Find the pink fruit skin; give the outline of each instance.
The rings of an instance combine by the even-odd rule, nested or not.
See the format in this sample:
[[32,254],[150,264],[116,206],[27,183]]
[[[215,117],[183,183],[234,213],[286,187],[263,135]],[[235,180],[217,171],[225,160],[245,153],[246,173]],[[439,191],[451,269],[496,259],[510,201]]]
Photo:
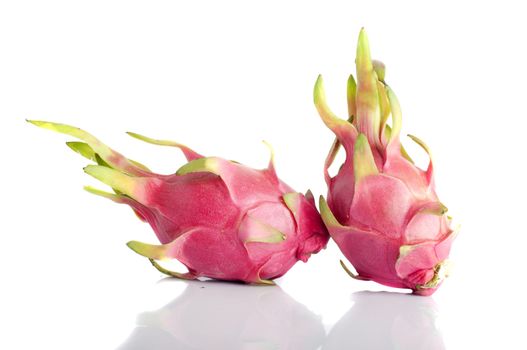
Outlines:
[[[336,135],[337,139],[327,158],[324,171],[328,187],[327,202],[322,198],[320,203],[322,216],[331,236],[356,270],[358,279],[371,280],[391,287],[412,289],[416,295],[432,295],[442,282],[447,266],[446,262],[455,233],[451,228],[451,220],[446,214],[446,207],[440,203],[434,188],[432,160],[424,171],[413,164],[402,147],[399,138],[401,120],[399,104],[393,92],[384,81],[384,64],[379,71],[379,63],[370,61],[369,46],[364,30],[361,30],[357,51],[357,84],[351,76],[348,87],[348,103],[351,122],[336,117],[326,105],[321,76],[315,87],[315,103],[323,121]],[[345,148],[346,158],[335,177],[330,176],[328,170],[341,144]],[[428,152],[428,148],[420,139],[410,137]],[[392,118],[392,127],[385,125],[389,114]]]
[[[329,236],[317,211],[314,202],[294,191],[276,177],[273,169],[256,170],[222,159],[216,159],[220,165],[218,174],[200,171],[186,174],[150,178],[145,186],[146,198],[143,204],[133,200],[127,201],[153,228],[160,242],[170,246],[166,254],[168,258],[177,259],[188,267],[191,275],[226,280],[238,280],[250,283],[257,283],[282,276],[299,260],[306,262],[311,254],[316,253],[326,246]],[[267,242],[267,236],[275,230],[284,235],[284,240]],[[282,197],[289,193],[294,201],[289,208]]]
[[[85,172],[113,188],[116,193],[109,193],[89,188],[85,188],[91,192],[132,207],[138,217],[151,225],[161,245],[154,245],[133,241],[127,244],[134,251],[150,259],[158,269],[173,276],[188,279],[203,277],[225,280],[270,284],[272,279],[282,276],[299,260],[306,262],[312,254],[324,249],[330,237],[322,221],[310,192],[306,196],[296,192],[276,176],[272,157],[267,169],[256,170],[235,162],[215,157],[205,157],[176,142],[155,140],[133,133],[128,133],[134,137],[150,143],[181,148],[188,162],[172,175],[156,174],[141,164],[130,160],[110,148],[83,130],[66,125],[40,121],[28,121],[38,126],[74,136],[85,142],[69,142],[68,147],[99,164],[86,166]],[[187,267],[190,272],[183,274],[162,269],[154,260],[177,259]]]

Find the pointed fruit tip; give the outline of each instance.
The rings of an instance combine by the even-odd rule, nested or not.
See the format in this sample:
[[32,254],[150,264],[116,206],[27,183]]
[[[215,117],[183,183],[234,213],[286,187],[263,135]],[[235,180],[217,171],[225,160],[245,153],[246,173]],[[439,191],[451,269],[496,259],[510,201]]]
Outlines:
[[69,129],[77,129],[73,127],[65,124],[62,124],[53,122],[38,120],[32,120],[26,119],[27,122],[32,124],[36,126],[51,130],[67,134],[69,133],[64,130]]
[[315,83],[314,90],[314,101],[315,105],[317,105],[321,103],[325,100],[325,95],[323,85],[323,79],[321,74],[319,74]]
[[268,149],[270,153],[270,165],[272,166],[274,162],[275,157],[275,153],[274,149],[271,144],[267,141],[266,140],[262,140],[262,142]]
[[114,193],[110,193],[90,186],[84,186],[84,190],[92,194],[109,199],[117,203],[123,203],[122,197],[121,196]]
[[159,141],[143,135],[141,134],[129,131],[127,131],[126,134],[136,139],[149,143],[159,143]]
[[98,195],[102,193],[107,193],[107,192],[97,189],[91,186],[84,186],[83,189],[88,192],[94,194]]
[[356,92],[356,81],[354,76],[352,75],[354,74],[350,74],[347,81],[347,94],[349,98],[352,93],[353,93],[353,96]]
[[354,74],[350,74],[348,78],[347,85],[347,92],[348,112],[349,122],[352,123],[356,115],[356,102],[357,84],[353,75]]
[[91,175],[92,172],[97,171],[97,169],[101,166],[97,165],[93,165],[91,164],[84,167],[83,166],[83,171],[88,174]]
[[134,138],[140,139],[145,138],[145,137],[140,134],[134,132],[128,131],[125,132],[125,133],[130,136]]
[[152,245],[137,241],[130,241],[126,243],[129,248],[139,255],[152,259],[162,260],[166,258],[163,253],[163,246]]
[[29,123],[37,126],[41,126],[45,124],[47,122],[37,120],[25,119],[25,121]]
[[357,49],[359,53],[360,52],[361,52],[368,55],[369,57],[369,42],[368,37],[366,31],[363,26],[359,34]]
[[135,252],[138,253],[137,251],[142,244],[140,242],[136,241],[130,241],[126,243],[127,246]]
[[366,30],[364,26],[362,26],[359,32],[359,40],[364,36],[368,35],[366,34]]
[[95,188],[91,186],[84,186],[83,189],[88,192],[96,195],[105,196],[105,197],[109,195],[114,196],[116,195],[108,192]]
[[411,134],[407,134],[408,137],[417,144],[430,156],[431,154],[430,149],[426,143],[424,141],[417,137]]
[[364,26],[362,26],[359,32],[359,36],[362,37],[367,35],[366,30]]

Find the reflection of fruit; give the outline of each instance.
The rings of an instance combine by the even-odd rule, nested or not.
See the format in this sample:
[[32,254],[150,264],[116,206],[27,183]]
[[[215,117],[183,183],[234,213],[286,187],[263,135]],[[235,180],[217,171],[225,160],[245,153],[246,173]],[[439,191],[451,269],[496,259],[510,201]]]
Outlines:
[[429,298],[417,298],[405,294],[381,292],[361,292],[352,294],[354,303],[350,310],[345,314],[331,330],[322,350],[351,349],[370,349],[441,350],[445,349],[442,336],[435,324],[437,311],[433,299]]
[[127,341],[118,349],[123,350],[156,348],[157,349],[175,349],[232,350],[259,349],[301,350],[319,349],[324,339],[325,333],[320,318],[312,313],[303,305],[297,302],[276,286],[264,288],[255,286],[247,286],[214,282],[190,282],[181,296],[159,310],[140,314],[137,327]]
[[[314,93],[315,104],[323,121],[338,137],[328,155],[325,166],[325,176],[328,187],[327,202],[321,197],[320,209],[323,219],[332,237],[358,272],[356,278],[375,281],[388,286],[412,289],[416,294],[429,295],[435,291],[446,275],[446,261],[455,235],[450,226],[451,218],[446,215],[446,208],[439,200],[435,192],[432,160],[426,170],[422,170],[415,165],[400,143],[401,111],[397,98],[385,81],[385,65],[371,60],[369,46],[365,31],[361,30],[358,41],[356,62],[357,70],[357,83],[351,75],[348,81],[348,99],[349,121],[340,119],[331,112],[326,103],[321,76],[316,83]],[[346,150],[346,158],[337,175],[331,178],[327,170],[334,160],[341,144]],[[428,153],[428,147],[416,137],[409,136]],[[391,126],[387,123],[391,115]]]

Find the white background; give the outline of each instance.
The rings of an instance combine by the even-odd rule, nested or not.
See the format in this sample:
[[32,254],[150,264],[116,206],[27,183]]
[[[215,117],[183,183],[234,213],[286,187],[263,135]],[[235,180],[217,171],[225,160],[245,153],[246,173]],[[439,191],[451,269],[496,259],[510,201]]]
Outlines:
[[[461,349],[476,348],[525,349],[525,244],[525,157],[527,56],[525,11],[515,2],[441,2],[436,5],[411,2],[350,1],[344,2],[276,1],[15,1],[0,1],[0,84],[1,156],[0,349],[139,349],[144,348],[199,349],[393,349]],[[84,184],[99,185],[80,170],[88,163],[63,145],[70,138],[28,125],[25,118],[63,122],[85,128],[116,149],[158,171],[170,174],[184,162],[176,150],[146,145],[123,134],[129,130],[154,137],[178,140],[207,155],[218,155],[256,167],[264,167],[269,155],[260,140],[268,140],[276,149],[276,166],[280,177],[301,192],[310,187],[316,196],[326,193],[321,166],[333,136],[320,121],[312,102],[312,88],[318,74],[324,75],[329,104],[343,118],[346,112],[345,89],[348,74],[354,72],[354,51],[360,27],[367,28],[373,56],[387,63],[387,80],[399,97],[403,110],[403,132],[417,135],[430,145],[436,162],[438,193],[463,228],[452,249],[453,274],[431,299],[393,294],[359,293],[365,290],[389,290],[379,285],[351,280],[338,265],[340,254],[333,243],[306,264],[299,263],[271,289],[220,283],[189,283],[165,279],[146,262],[123,244],[131,239],[156,242],[150,227],[136,220],[129,209],[81,191]],[[426,160],[419,150],[407,143],[411,153]]]

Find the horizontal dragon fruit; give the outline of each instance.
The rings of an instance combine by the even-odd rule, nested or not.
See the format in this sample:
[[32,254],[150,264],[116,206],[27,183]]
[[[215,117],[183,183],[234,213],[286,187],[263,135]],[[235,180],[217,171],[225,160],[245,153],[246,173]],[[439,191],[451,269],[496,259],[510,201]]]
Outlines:
[[[256,170],[235,162],[216,157],[205,157],[178,143],[151,139],[134,133],[128,133],[133,137],[153,144],[178,147],[189,161],[171,175],[161,175],[152,172],[142,164],[128,159],[113,150],[85,131],[68,125],[39,121],[29,121],[34,125],[76,137],[84,142],[68,142],[69,147],[98,164],[85,167],[85,172],[113,188],[114,194],[87,187],[87,191],[130,206],[141,220],[149,222],[162,245],[154,245],[133,241],[127,244],[132,250],[148,258],[160,272],[183,279],[195,279],[199,277],[241,281],[258,284],[273,284],[272,280],[283,275],[299,260],[306,262],[310,256],[325,247],[329,237],[309,191],[305,196],[296,192],[277,177],[273,164],[273,155],[267,169]],[[190,270],[186,273],[170,271],[159,265],[157,260],[177,259]]]
[[[437,289],[446,275],[448,263],[447,259],[455,233],[451,228],[451,218],[446,215],[447,208],[438,200],[435,190],[432,159],[426,170],[418,168],[400,143],[401,111],[397,98],[385,81],[385,66],[380,62],[371,60],[368,40],[365,31],[361,30],[358,41],[356,60],[357,83],[352,75],[348,78],[348,120],[337,118],[327,105],[321,75],[317,80],[314,90],[314,101],[323,122],[337,137],[325,161],[325,179],[328,186],[327,202],[321,196],[320,207],[322,216],[331,236],[336,242],[345,256],[355,268],[358,274],[354,274],[341,264],[351,276],[363,280],[372,280],[387,286],[412,289],[415,294],[430,295]],[[328,171],[341,145],[345,148],[346,157],[336,176],[330,176]],[[430,155],[428,147],[418,137],[407,135],[414,141]],[[387,123],[391,115],[391,126]]]

